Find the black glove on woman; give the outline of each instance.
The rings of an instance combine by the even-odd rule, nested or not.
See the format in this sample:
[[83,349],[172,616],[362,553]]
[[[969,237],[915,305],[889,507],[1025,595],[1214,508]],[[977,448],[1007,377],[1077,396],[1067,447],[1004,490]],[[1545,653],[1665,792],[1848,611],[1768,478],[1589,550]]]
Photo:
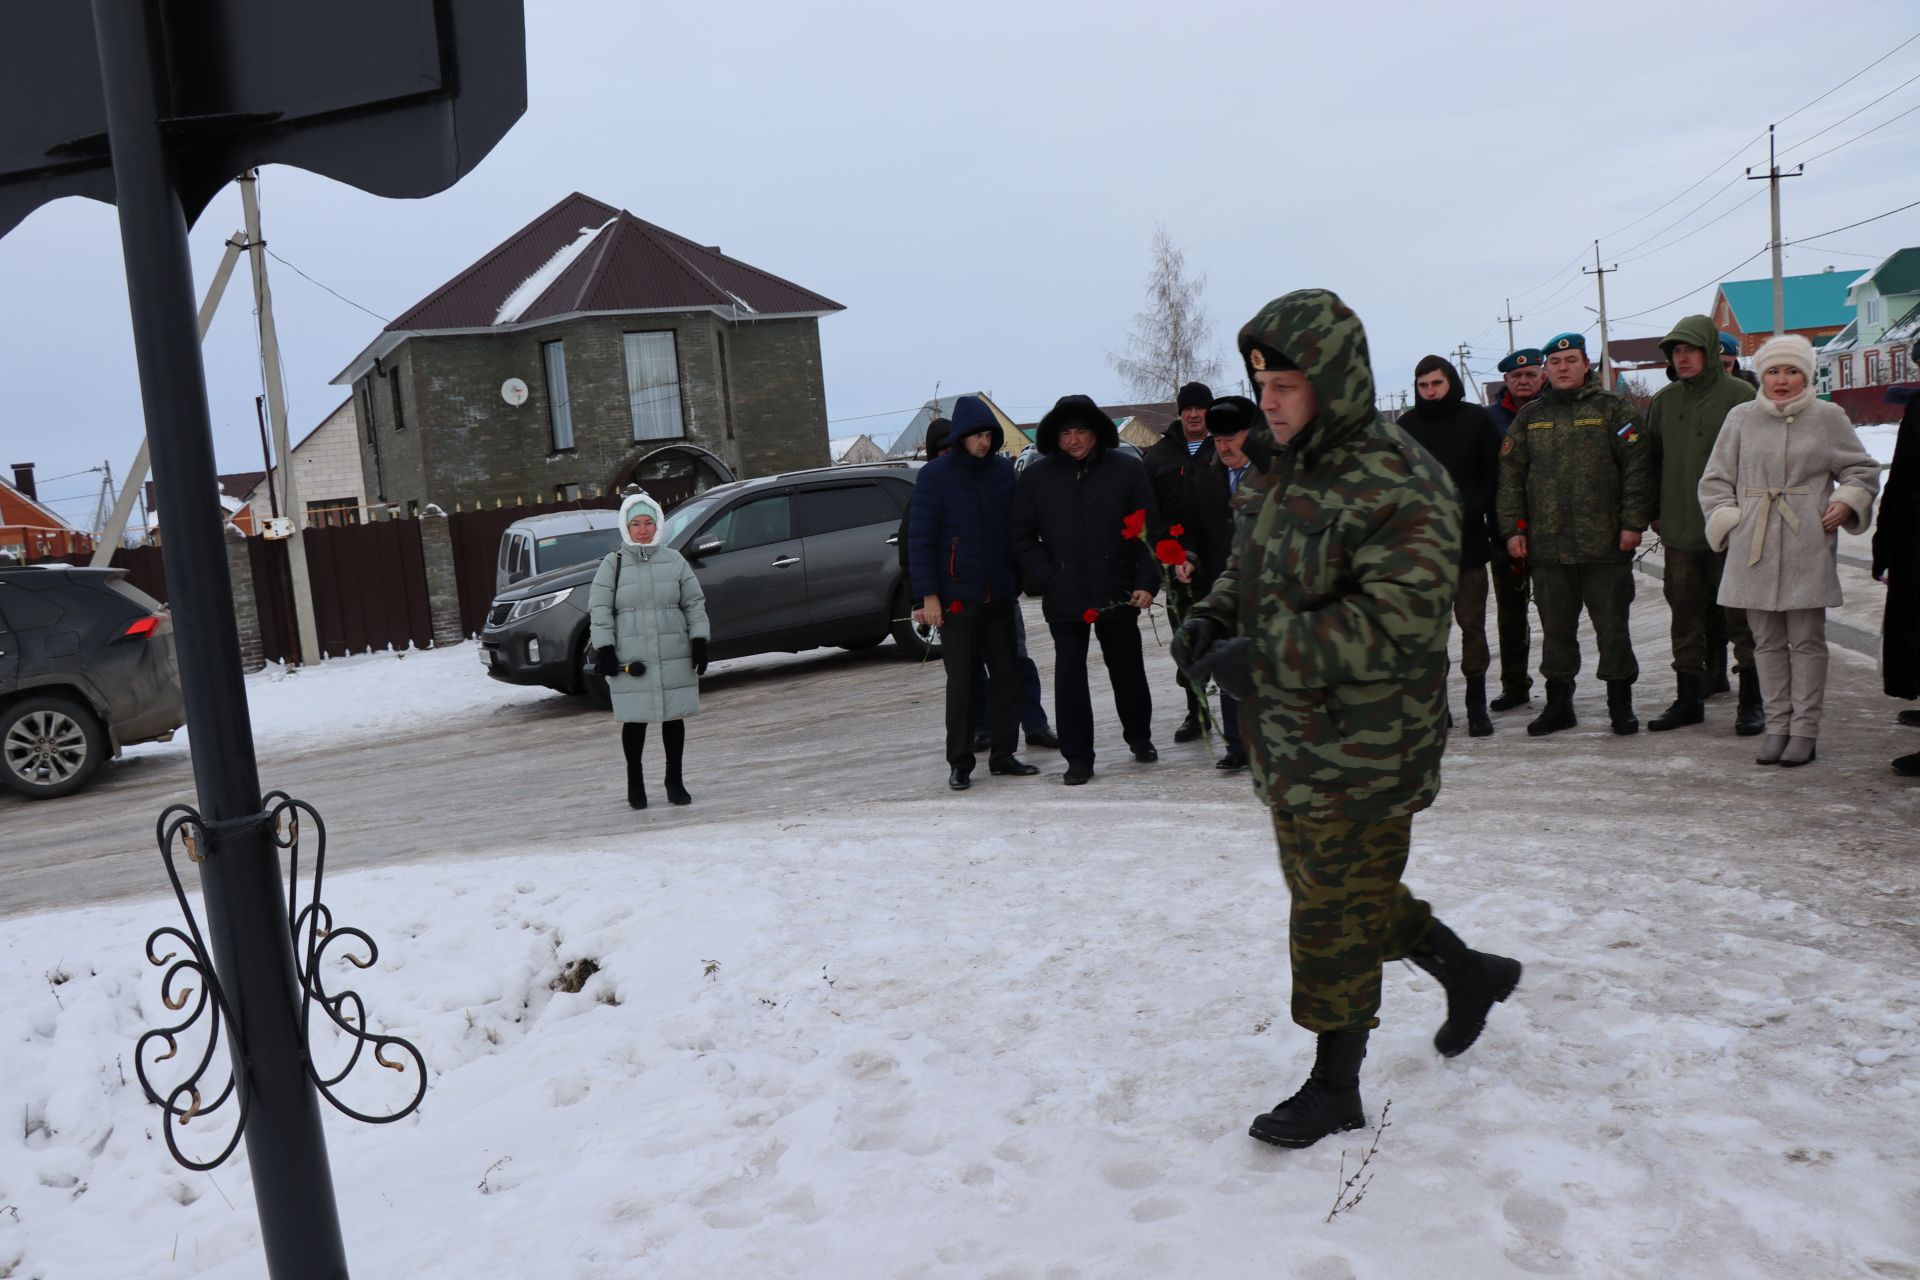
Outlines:
[[594,652],[596,672],[603,678],[609,677],[621,670],[614,647],[610,645],[597,647]]
[[691,643],[692,659],[697,677],[706,674],[708,666],[708,640],[704,638],[692,638]]

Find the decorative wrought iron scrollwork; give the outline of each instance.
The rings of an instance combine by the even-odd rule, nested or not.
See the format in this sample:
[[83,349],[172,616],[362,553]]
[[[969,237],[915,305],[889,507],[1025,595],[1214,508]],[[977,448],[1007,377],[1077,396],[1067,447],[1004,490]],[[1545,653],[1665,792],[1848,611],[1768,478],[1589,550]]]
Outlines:
[[[149,963],[165,969],[160,992],[163,1005],[175,1013],[193,1003],[182,1021],[145,1032],[136,1042],[136,1074],[149,1100],[166,1113],[162,1128],[166,1146],[179,1164],[197,1171],[207,1171],[223,1163],[238,1145],[246,1123],[250,1098],[243,1074],[232,1071],[232,1053],[225,1055],[227,1079],[212,1103],[206,1102],[201,1085],[213,1068],[224,1024],[229,1035],[239,1037],[239,1028],[220,983],[198,923],[184,890],[175,859],[176,843],[193,862],[204,861],[207,833],[197,811],[177,804],[162,812],[155,829],[161,854],[187,929],[167,925],[153,931],[145,942]],[[173,1131],[196,1118],[216,1114],[231,1100],[236,1100],[238,1119],[227,1142],[211,1160],[197,1161],[183,1152]],[[168,1049],[151,1060],[155,1066],[179,1056],[181,1041],[205,1017],[206,1041],[191,1070],[163,1094],[148,1075],[149,1047],[164,1041]],[[157,953],[157,946],[165,939],[185,949]],[[197,984],[188,988],[179,985],[189,978]]]
[[[312,806],[276,790],[265,797],[274,845],[288,853],[288,917],[297,975],[301,991],[300,1026],[309,1074],[319,1092],[340,1112],[365,1123],[381,1124],[400,1120],[418,1108],[426,1088],[425,1058],[411,1042],[398,1036],[368,1032],[364,999],[356,990],[329,991],[322,968],[331,948],[351,943],[365,954],[349,950],[338,953],[356,969],[369,969],[378,961],[378,945],[363,929],[335,925],[331,911],[321,899],[327,839],[324,822]],[[351,1074],[369,1047],[378,1066],[405,1074],[407,1062],[388,1057],[390,1050],[412,1060],[414,1090],[405,1104],[388,1114],[364,1113],[342,1100],[333,1090]],[[336,1030],[351,1039],[352,1049],[340,1070],[323,1076],[313,1055],[313,1011],[317,1007]],[[308,902],[299,902],[300,860],[303,821],[311,824],[314,837],[313,871]]]
[[[200,863],[213,852],[207,823],[189,806],[172,805],[161,814],[156,830],[162,858],[186,925],[156,928],[145,942],[148,962],[163,969],[160,1002],[172,1013],[187,1012],[180,1021],[143,1032],[136,1045],[136,1073],[148,1098],[165,1113],[164,1135],[169,1151],[182,1166],[201,1172],[217,1167],[233,1153],[244,1134],[249,1108],[247,1070],[234,1071],[232,1061],[248,1062],[246,1033],[222,986],[204,936],[184,888],[176,859],[177,851]],[[426,1072],[423,1054],[405,1038],[368,1031],[365,1000],[355,989],[329,990],[323,968],[331,954],[362,970],[378,960],[378,946],[363,929],[337,925],[321,898],[326,846],[325,824],[313,807],[278,791],[265,796],[266,811],[242,822],[222,826],[266,825],[273,848],[288,853],[287,921],[298,986],[302,1061],[315,1088],[340,1112],[365,1123],[390,1123],[413,1113],[425,1096]],[[345,1102],[334,1090],[352,1074],[368,1050],[377,1066],[414,1076],[411,1097],[389,1113],[367,1113]],[[196,1160],[182,1151],[173,1129],[220,1111],[232,1101],[238,1117],[223,1146],[211,1160]],[[323,1072],[316,1059],[313,1037],[316,1007],[329,1025],[352,1043],[345,1062],[337,1071]],[[205,1042],[184,1076],[166,1088],[156,1084],[148,1069],[179,1057],[183,1038],[204,1024]],[[223,1029],[239,1052],[227,1051],[227,1079],[211,1102],[205,1100]],[[313,832],[311,888],[301,903],[300,866],[304,826]],[[149,1055],[162,1043],[166,1052]],[[161,943],[174,944],[162,954]]]

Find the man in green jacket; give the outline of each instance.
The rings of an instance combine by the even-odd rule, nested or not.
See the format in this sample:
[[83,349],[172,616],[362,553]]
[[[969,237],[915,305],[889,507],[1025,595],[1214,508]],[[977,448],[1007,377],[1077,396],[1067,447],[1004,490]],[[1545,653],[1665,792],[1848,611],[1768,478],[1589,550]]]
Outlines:
[[1329,1134],[1365,1126],[1357,1075],[1379,1007],[1383,962],[1404,957],[1443,983],[1448,1014],[1433,1043],[1452,1057],[1474,1043],[1492,1006],[1513,991],[1523,967],[1515,960],[1471,950],[1402,884],[1413,814],[1433,802],[1443,746],[1448,636],[1461,533],[1461,506],[1446,472],[1404,432],[1378,415],[1365,335],[1359,320],[1332,292],[1309,288],[1268,303],[1240,332],[1238,344],[1263,415],[1249,433],[1249,449],[1274,458],[1264,475],[1247,474],[1233,499],[1233,550],[1224,571],[1175,636],[1174,658],[1196,689],[1213,678],[1225,694],[1240,699],[1256,789],[1272,811],[1282,873],[1289,888],[1293,1020],[1317,1035],[1313,1072],[1299,1091],[1253,1121],[1250,1136],[1283,1147],[1304,1147]]
[[1764,713],[1754,661],[1754,641],[1743,611],[1719,607],[1716,600],[1726,555],[1709,550],[1697,488],[1728,412],[1756,396],[1752,385],[1721,367],[1719,333],[1707,315],[1690,315],[1680,320],[1660,344],[1675,378],[1654,396],[1648,416],[1649,436],[1659,488],[1653,531],[1660,536],[1664,554],[1664,594],[1671,611],[1671,644],[1678,691],[1672,706],[1647,724],[1651,731],[1663,731],[1703,722],[1705,696],[1727,689],[1726,646],[1733,642],[1740,690],[1735,732],[1747,736],[1764,730]]
[[1653,480],[1645,425],[1629,400],[1598,385],[1580,333],[1562,333],[1544,346],[1548,389],[1515,417],[1502,444],[1498,515],[1510,556],[1527,562],[1543,631],[1542,673],[1546,683],[1548,705],[1526,730],[1534,737],[1576,725],[1572,696],[1581,660],[1576,629],[1583,605],[1595,631],[1599,654],[1596,671],[1607,684],[1610,722],[1616,735],[1639,731],[1631,694],[1638,670],[1627,621],[1633,595],[1632,558],[1651,519]]

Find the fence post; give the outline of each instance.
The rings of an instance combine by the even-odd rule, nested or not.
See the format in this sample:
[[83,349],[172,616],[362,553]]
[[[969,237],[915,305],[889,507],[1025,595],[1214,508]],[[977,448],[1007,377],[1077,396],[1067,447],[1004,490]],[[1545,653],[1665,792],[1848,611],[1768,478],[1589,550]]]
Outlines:
[[437,504],[429,503],[422,511],[418,524],[421,542],[432,627],[433,643],[436,648],[460,644],[466,637],[460,607],[449,518]]
[[242,670],[249,673],[261,670],[266,665],[259,616],[258,604],[247,541],[239,529],[229,523],[225,529],[227,566],[231,582],[239,638]]

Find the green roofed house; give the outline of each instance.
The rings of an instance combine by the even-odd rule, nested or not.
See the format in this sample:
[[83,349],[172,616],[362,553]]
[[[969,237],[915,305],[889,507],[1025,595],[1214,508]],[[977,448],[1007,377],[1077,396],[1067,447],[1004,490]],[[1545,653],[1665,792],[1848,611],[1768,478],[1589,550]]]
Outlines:
[[[1804,336],[1817,348],[1846,327],[1855,315],[1848,293],[1851,285],[1866,272],[1828,269],[1819,273],[1790,276],[1783,278],[1784,330]],[[1717,328],[1738,338],[1742,355],[1752,355],[1773,332],[1771,276],[1754,280],[1725,282],[1717,289],[1711,313]]]
[[1913,350],[1920,337],[1920,248],[1908,247],[1895,252],[1878,265],[1856,278],[1847,295],[1856,312],[1853,319],[1818,351],[1822,389],[1858,423],[1897,421],[1900,407],[1886,402],[1885,387],[1915,380]]

